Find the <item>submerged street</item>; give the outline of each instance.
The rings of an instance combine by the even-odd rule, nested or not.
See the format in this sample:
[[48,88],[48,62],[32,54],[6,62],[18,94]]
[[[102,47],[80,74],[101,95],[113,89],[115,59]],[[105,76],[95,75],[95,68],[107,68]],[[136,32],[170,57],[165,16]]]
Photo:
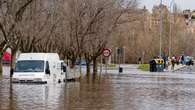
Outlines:
[[125,68],[124,73],[118,74],[111,71],[107,71],[112,73],[102,74],[100,80],[93,81],[92,79],[88,80],[84,77],[80,81],[49,85],[47,84],[43,85],[31,84],[11,84],[9,80],[8,71],[9,67],[4,67],[5,72],[3,76],[0,80],[0,110],[157,110],[194,110],[195,108],[194,101],[195,103],[195,74],[189,72],[179,71],[172,73],[156,73],[142,72],[136,69],[136,66],[130,66],[130,68]]
[[195,31],[195,0],[22,0],[0,0],[0,100],[0,110],[195,110]]

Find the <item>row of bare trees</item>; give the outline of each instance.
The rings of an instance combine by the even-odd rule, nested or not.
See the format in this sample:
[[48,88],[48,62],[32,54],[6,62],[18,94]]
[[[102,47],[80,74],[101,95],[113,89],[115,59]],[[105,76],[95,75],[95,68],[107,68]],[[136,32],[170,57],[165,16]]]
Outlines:
[[[115,49],[117,47],[126,47],[126,57],[125,61],[129,63],[135,63],[139,57],[143,57],[147,61],[153,56],[158,55],[159,49],[159,24],[153,26],[151,17],[158,19],[158,14],[148,12],[145,8],[141,9],[137,8],[138,4],[137,0],[60,0],[25,0],[21,1],[15,0],[0,0],[0,53],[3,53],[7,48],[11,48],[12,58],[11,68],[14,68],[14,63],[17,51],[26,52],[56,52],[60,54],[61,59],[67,59],[71,62],[71,66],[74,67],[75,61],[79,59],[86,59],[88,76],[90,72],[90,64],[93,63],[93,72],[96,76],[98,61],[103,49],[107,47]],[[179,54],[191,51],[194,46],[192,45],[195,40],[192,33],[188,33],[185,28],[186,28],[182,21],[182,15],[178,10],[171,14],[175,17],[172,23],[172,33],[169,32],[170,28],[170,24],[168,12],[163,14],[163,49],[168,47],[170,34],[172,37],[172,54]]]
[[26,52],[55,52],[59,53],[61,58],[70,60],[73,68],[74,64],[77,59],[85,58],[87,65],[87,72],[89,76],[90,70],[90,63],[93,62],[93,71],[95,75],[97,71],[97,58],[101,55],[103,48],[107,47],[111,38],[112,33],[117,29],[120,20],[122,15],[126,13],[132,13],[137,7],[137,0],[131,0],[127,2],[126,0],[21,0],[23,1],[15,0],[1,0],[0,3],[0,50],[2,54],[7,48],[11,48],[12,58],[11,68],[14,68],[14,63],[17,51]]
[[[1,0],[0,3],[0,34],[1,38],[0,45],[1,43],[0,51],[1,55],[7,48],[10,48],[12,52],[11,58],[12,60],[11,67],[13,67],[14,57],[14,56],[16,52],[19,47],[20,37],[20,30],[19,26],[23,19],[24,14],[27,7],[31,4],[33,0],[28,0],[24,2],[23,1],[11,0]],[[1,60],[0,62],[1,64]],[[2,55],[1,56],[2,58]],[[2,66],[1,67],[2,69]]]

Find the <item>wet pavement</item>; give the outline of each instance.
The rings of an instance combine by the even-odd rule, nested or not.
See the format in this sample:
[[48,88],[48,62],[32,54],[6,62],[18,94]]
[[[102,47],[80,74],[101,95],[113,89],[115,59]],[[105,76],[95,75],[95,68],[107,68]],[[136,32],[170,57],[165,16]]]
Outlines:
[[[73,82],[69,82],[65,84],[40,85],[32,84],[11,84],[9,80],[9,72],[5,73],[1,79],[0,77],[0,110],[195,110],[195,74],[192,73],[188,74],[183,74],[184,70],[179,72],[171,73],[142,73],[134,68],[128,69],[129,73],[121,74],[112,73],[102,74],[101,79],[97,80],[88,79],[84,77],[79,81]],[[7,69],[8,72],[8,68],[4,68]]]
[[195,73],[195,65],[191,66],[193,65],[189,66],[184,67],[186,68],[182,68],[175,72],[177,72],[190,73]]

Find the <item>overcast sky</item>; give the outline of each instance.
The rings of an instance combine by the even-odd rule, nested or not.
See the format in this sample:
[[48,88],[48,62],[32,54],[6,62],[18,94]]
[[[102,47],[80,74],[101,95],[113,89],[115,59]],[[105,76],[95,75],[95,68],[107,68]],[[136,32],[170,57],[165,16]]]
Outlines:
[[[183,10],[186,9],[190,9],[194,10],[195,8],[195,0],[175,0],[176,3],[179,8]],[[141,5],[139,6],[143,7],[144,5],[149,9],[151,10],[154,4],[155,5],[156,5],[160,3],[160,0],[139,0]],[[169,6],[169,5],[172,0],[163,0],[163,4],[165,4]]]

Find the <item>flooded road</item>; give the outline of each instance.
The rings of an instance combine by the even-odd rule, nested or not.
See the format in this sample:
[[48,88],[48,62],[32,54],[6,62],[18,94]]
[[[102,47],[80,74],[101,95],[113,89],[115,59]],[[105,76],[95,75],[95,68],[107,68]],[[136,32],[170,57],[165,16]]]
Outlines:
[[187,79],[179,78],[172,78],[160,76],[155,76],[150,75],[146,76],[137,74],[120,74],[122,75],[114,74],[104,74],[101,76],[101,80],[97,80],[95,81],[84,78],[80,81],[74,82],[69,82],[65,84],[42,85],[28,84],[10,84],[8,73],[5,73],[1,79],[0,77],[0,110],[195,110],[195,79],[185,78]]

